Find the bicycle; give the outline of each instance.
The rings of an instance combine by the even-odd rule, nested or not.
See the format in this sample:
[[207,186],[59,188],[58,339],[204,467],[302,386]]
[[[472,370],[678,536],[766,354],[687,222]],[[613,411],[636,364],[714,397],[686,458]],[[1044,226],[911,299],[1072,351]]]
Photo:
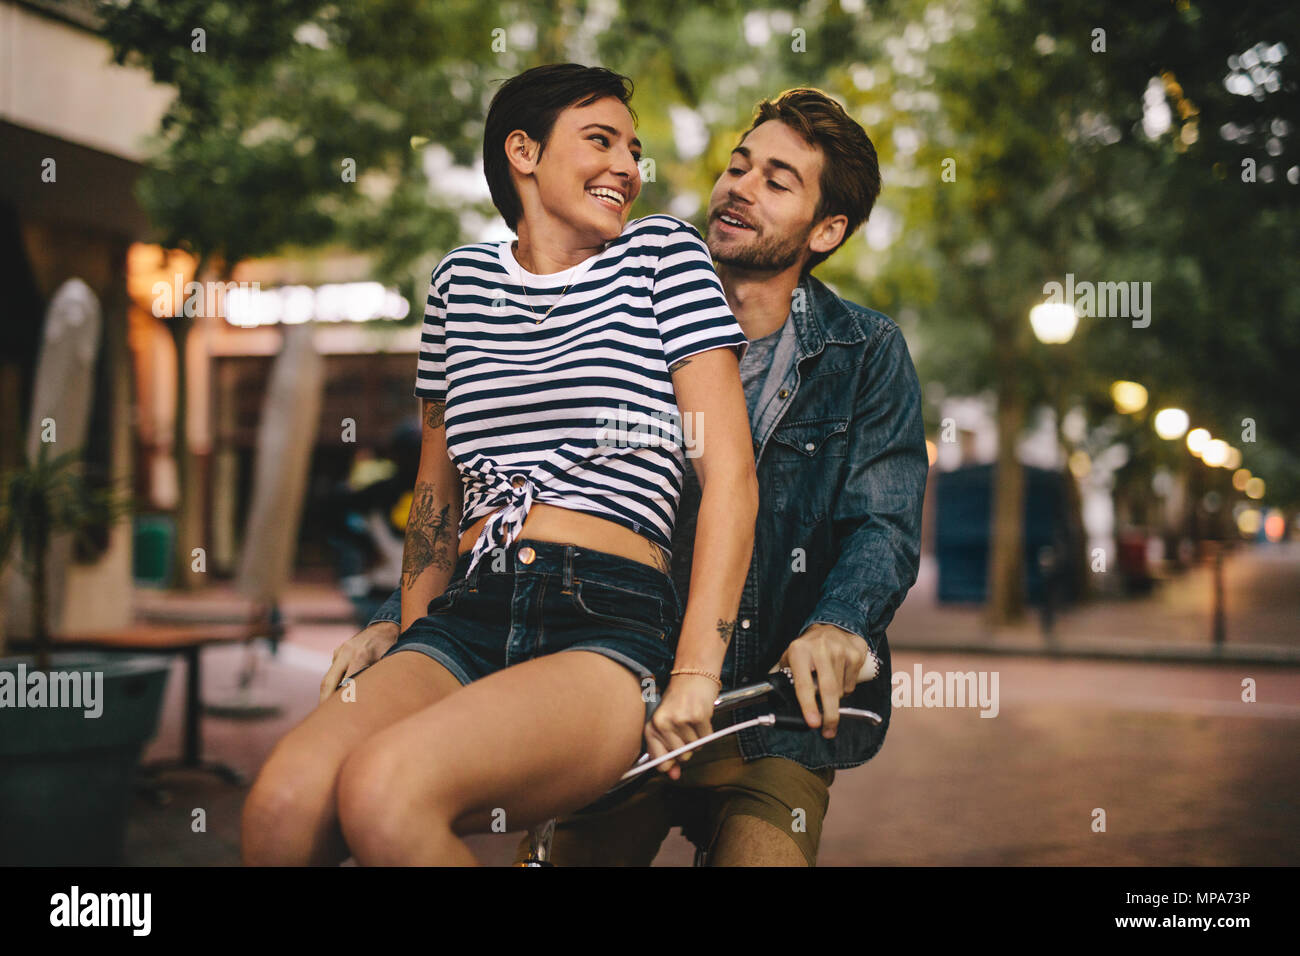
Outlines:
[[[622,799],[634,781],[648,779],[644,775],[654,768],[670,760],[721,738],[755,726],[770,726],[807,731],[811,730],[802,717],[778,712],[775,706],[772,711],[725,727],[654,759],[645,752],[613,787],[595,801],[579,810],[578,814],[600,811]],[[719,694],[714,703],[714,714],[726,712],[775,694],[784,702],[794,699],[792,673],[788,667],[772,673],[764,680]],[[554,867],[549,856],[557,818],[552,818],[529,829],[529,851],[519,867]],[[840,718],[865,719],[877,725],[883,722],[879,714],[862,709],[840,706],[839,711]],[[703,866],[706,851],[697,849],[694,860],[694,866]],[[859,676],[859,681],[864,682],[872,677],[867,662]]]

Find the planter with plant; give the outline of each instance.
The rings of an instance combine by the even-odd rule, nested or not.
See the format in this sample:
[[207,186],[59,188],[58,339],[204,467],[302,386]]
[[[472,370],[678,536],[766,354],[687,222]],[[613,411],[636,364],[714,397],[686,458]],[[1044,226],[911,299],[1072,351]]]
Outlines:
[[78,450],[51,457],[43,443],[35,461],[0,476],[0,570],[12,557],[31,587],[31,655],[0,657],[0,865],[109,865],[121,863],[135,767],[143,746],[155,733],[170,663],[163,657],[56,650],[49,626],[48,562],[52,542],[59,535],[85,536],[110,525],[130,510],[130,499],[111,488],[94,488],[83,475]]

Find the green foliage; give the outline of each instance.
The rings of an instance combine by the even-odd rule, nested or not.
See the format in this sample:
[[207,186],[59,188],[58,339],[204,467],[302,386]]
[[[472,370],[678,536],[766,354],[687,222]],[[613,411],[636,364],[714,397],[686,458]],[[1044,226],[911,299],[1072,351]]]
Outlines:
[[48,454],[49,445],[42,442],[36,462],[9,471],[0,476],[0,567],[15,552],[14,543],[28,572],[37,555],[45,551],[52,536],[61,533],[86,534],[99,527],[111,524],[132,510],[132,499],[115,488],[95,487],[82,474],[81,449],[65,452],[52,458]]
[[[1072,367],[1073,398],[1095,409],[1094,424],[1108,422],[1106,391],[1116,378],[1142,381],[1158,406],[1179,404],[1200,424],[1242,448],[1246,464],[1292,462],[1273,475],[1269,498],[1278,503],[1300,501],[1299,462],[1286,450],[1300,445],[1300,379],[1280,367],[1282,356],[1300,354],[1300,296],[1279,259],[1300,237],[1300,189],[1286,182],[1285,171],[1295,165],[1296,16],[1289,7],[1261,4],[1028,4],[1014,0],[948,3],[899,1],[881,9],[861,36],[859,74],[871,80],[853,96],[881,153],[885,184],[880,206],[901,219],[901,230],[872,289],[877,307],[896,313],[911,307],[920,311],[913,338],[923,379],[942,382],[950,391],[974,392],[1013,374],[1027,399],[1042,403]],[[1026,316],[1048,280],[1063,281],[1067,272],[1084,281],[1150,281],[1153,305],[1150,327],[1134,329],[1127,318],[1084,318],[1069,346],[1044,347],[1031,336]],[[1280,90],[1254,98],[1225,90],[1229,59],[1259,43],[1280,42],[1291,51],[1279,65]],[[1168,131],[1151,139],[1143,132],[1143,93],[1154,76],[1174,120]],[[1273,166],[1273,182],[1241,183],[1241,160],[1250,155]],[[1259,445],[1237,443],[1243,416],[1259,422]],[[1254,132],[1229,142],[1219,131],[1228,126]],[[1097,28],[1106,30],[1105,52],[1092,49]],[[956,180],[942,179],[944,160],[955,163]]]
[[132,510],[133,502],[129,495],[113,487],[98,487],[87,481],[82,472],[81,449],[75,449],[50,458],[48,444],[41,443],[36,461],[0,475],[0,569],[14,554],[18,556],[22,573],[32,582],[38,666],[48,667],[49,637],[46,631],[45,559],[55,535],[72,534],[77,543],[100,528],[112,524]]
[[[144,64],[159,82],[174,83],[178,94],[162,120],[148,173],[142,178],[139,195],[165,245],[224,260],[228,267],[245,258],[336,243],[377,251],[376,278],[389,281],[408,280],[413,259],[426,258],[432,245],[449,242],[455,219],[431,200],[417,145],[430,142],[446,144],[461,163],[472,159],[473,123],[482,123],[481,93],[498,67],[488,54],[490,5],[383,0],[335,5],[313,0],[279,0],[255,5],[197,0],[179,3],[137,0],[125,6],[104,3],[105,32],[118,61]],[[193,50],[192,30],[204,30],[205,52]],[[355,182],[345,177],[345,164],[355,167]]]
[[[498,81],[538,63],[569,59],[606,66],[632,76],[644,154],[656,162],[656,182],[646,183],[635,216],[670,208],[701,225],[707,196],[758,100],[799,84],[825,88],[866,126],[880,154],[884,184],[871,231],[894,234],[888,244],[854,236],[816,272],[845,295],[899,319],[926,381],[968,394],[1010,382],[1029,402],[1042,402],[1061,383],[1063,359],[1073,368],[1071,396],[1102,414],[1110,381],[1124,377],[1146,383],[1156,404],[1182,404],[1197,422],[1232,441],[1244,416],[1258,421],[1259,445],[1240,445],[1248,468],[1270,463],[1270,500],[1300,502],[1300,377],[1281,367],[1284,356],[1300,355],[1300,294],[1282,260],[1300,237],[1300,189],[1285,178],[1300,158],[1295,125],[1299,39],[1294,5],[1249,0],[1140,3],[1106,0],[1053,4],[1008,0],[881,0],[863,5],[786,0],[767,4],[558,0],[550,3],[278,0],[135,0],[103,4],[107,35],[120,62],[142,62],[179,92],[164,120],[141,195],[164,243],[226,260],[338,244],[373,254],[375,274],[420,302],[429,269],[450,247],[482,237],[462,234],[462,210],[427,179],[424,146],[443,146],[462,167],[478,158],[485,110]],[[1074,340],[1055,354],[1032,337],[1026,313],[1067,272],[1088,281],[1150,281],[1154,304],[1150,328],[1135,329],[1124,319],[1083,319]],[[1225,88],[1229,60],[1260,43],[1287,45],[1276,91],[1241,96]],[[1152,139],[1142,131],[1143,93],[1154,76],[1174,113],[1171,129]],[[694,116],[708,134],[702,153],[681,154],[673,112]],[[1242,183],[1241,162],[1273,167],[1273,182]],[[195,28],[206,30],[207,53],[191,50]],[[357,182],[343,182],[343,160],[356,163]],[[1105,29],[1105,52],[1093,50],[1096,29]],[[945,159],[955,164],[955,181],[942,179]]]

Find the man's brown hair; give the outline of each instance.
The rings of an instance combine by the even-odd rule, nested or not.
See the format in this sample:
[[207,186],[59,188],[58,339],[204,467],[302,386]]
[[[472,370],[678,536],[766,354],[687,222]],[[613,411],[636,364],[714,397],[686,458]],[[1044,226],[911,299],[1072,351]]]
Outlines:
[[848,221],[844,236],[839,245],[826,253],[811,253],[803,271],[807,273],[842,245],[869,217],[882,185],[876,150],[866,132],[836,101],[820,90],[809,88],[795,88],[782,93],[774,100],[764,100],[756,107],[753,121],[745,136],[762,123],[771,120],[780,120],[796,131],[811,145],[821,149],[824,159],[820,183],[820,201],[813,217],[814,224],[829,216],[844,215]]

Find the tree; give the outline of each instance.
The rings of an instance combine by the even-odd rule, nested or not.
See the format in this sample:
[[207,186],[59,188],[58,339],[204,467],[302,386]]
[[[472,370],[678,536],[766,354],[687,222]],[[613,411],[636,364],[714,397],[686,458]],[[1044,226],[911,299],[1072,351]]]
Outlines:
[[[893,244],[853,239],[817,271],[844,294],[896,316],[916,350],[922,377],[970,394],[991,387],[998,397],[1000,446],[991,584],[995,620],[1011,620],[1021,604],[1021,491],[1013,447],[1031,410],[1053,390],[1052,361],[1027,327],[1027,311],[1067,272],[1099,279],[1150,279],[1159,311],[1146,330],[1115,320],[1086,320],[1072,346],[1075,399],[1100,412],[1113,378],[1143,378],[1162,401],[1168,396],[1220,431],[1246,416],[1260,420],[1261,442],[1246,453],[1278,469],[1269,491],[1283,493],[1295,463],[1300,377],[1265,374],[1297,342],[1297,294],[1283,271],[1261,268],[1296,240],[1294,104],[1295,14],[1265,3],[1133,5],[1114,0],[1039,6],[1016,0],[887,0],[867,5],[778,2],[760,10],[735,2],[600,5],[574,0],[527,6],[468,2],[274,0],[254,6],[214,0],[137,0],[103,5],[107,33],[120,59],[145,62],[158,80],[178,86],[142,196],[164,242],[229,267],[245,257],[339,243],[372,253],[376,275],[419,300],[428,271],[446,249],[462,241],[459,208],[427,181],[426,150],[441,146],[462,166],[474,162],[494,82],[538,63],[564,59],[604,65],[634,77],[640,134],[657,175],[645,185],[637,214],[664,209],[695,219],[756,101],[796,85],[818,86],[840,99],[867,128],[880,153],[885,185],[871,231]],[[1290,51],[1263,66],[1234,60],[1261,84],[1247,97],[1224,86],[1230,60],[1261,42]],[[1143,131],[1144,94],[1155,77],[1177,122],[1152,139]],[[1272,180],[1239,184],[1240,160],[1255,157],[1273,167]],[[1222,318],[1242,310],[1276,320],[1237,325]],[[680,133],[693,125],[703,134],[698,145]],[[348,159],[355,161],[355,182],[342,174]]]
[[[1262,38],[1282,28],[1258,6],[1207,16],[1183,3],[1178,9],[1103,3],[1035,10],[1017,0],[991,0],[978,4],[901,2],[884,6],[862,38],[864,64],[856,69],[859,106],[890,161],[882,205],[901,216],[901,232],[874,287],[883,305],[919,305],[922,371],[961,392],[992,385],[997,397],[999,443],[990,570],[990,617],[997,624],[1018,618],[1023,600],[1023,491],[1015,447],[1030,408],[1051,393],[1051,369],[1027,325],[1028,309],[1044,298],[1044,284],[1073,273],[1083,279],[1149,279],[1164,312],[1144,330],[1118,319],[1084,319],[1077,337],[1080,400],[1094,400],[1117,377],[1146,377],[1166,394],[1188,394],[1193,414],[1219,418],[1243,394],[1260,395],[1267,380],[1250,357],[1251,373],[1223,369],[1223,354],[1250,356],[1295,342],[1296,294],[1282,281],[1264,281],[1249,293],[1283,321],[1242,334],[1225,332],[1220,309],[1188,296],[1187,277],[1211,263],[1225,293],[1257,278],[1259,244],[1294,239],[1294,213],[1276,208],[1278,189],[1227,196],[1212,172],[1222,153],[1219,143],[1198,150],[1183,130],[1198,107],[1175,99],[1180,121],[1173,134],[1151,139],[1142,131],[1143,93],[1152,78],[1185,70],[1217,120],[1238,103],[1209,93],[1245,35]],[[1204,337],[1221,345],[1217,355],[1190,356],[1180,345],[1191,337]],[[1225,255],[1220,239],[1228,227],[1247,251],[1246,256]],[[1238,207],[1230,223],[1204,212]],[[883,48],[889,60],[869,65],[866,54]],[[1295,83],[1285,78],[1279,88],[1291,97]]]
[[[201,282],[210,264],[224,281],[241,259],[340,242],[358,248],[381,235],[374,272],[414,295],[413,264],[454,243],[459,231],[452,211],[432,200],[418,146],[446,141],[460,160],[468,159],[466,124],[481,117],[473,83],[488,67],[471,68],[473,52],[485,52],[492,38],[478,18],[491,11],[470,3],[430,5],[407,0],[382,0],[338,6],[315,0],[270,0],[256,5],[208,0],[137,0],[127,3],[101,3],[98,8],[116,61],[144,64],[157,82],[175,85],[176,97],[164,115],[147,172],[138,191],[163,246],[187,250],[197,259],[195,278]],[[185,346],[195,315],[181,311],[168,319],[178,358],[175,448],[181,501],[177,509],[182,543],[198,531],[186,426]],[[175,549],[179,582],[188,582],[187,546]],[[445,43],[447,37],[475,38],[471,43]]]

